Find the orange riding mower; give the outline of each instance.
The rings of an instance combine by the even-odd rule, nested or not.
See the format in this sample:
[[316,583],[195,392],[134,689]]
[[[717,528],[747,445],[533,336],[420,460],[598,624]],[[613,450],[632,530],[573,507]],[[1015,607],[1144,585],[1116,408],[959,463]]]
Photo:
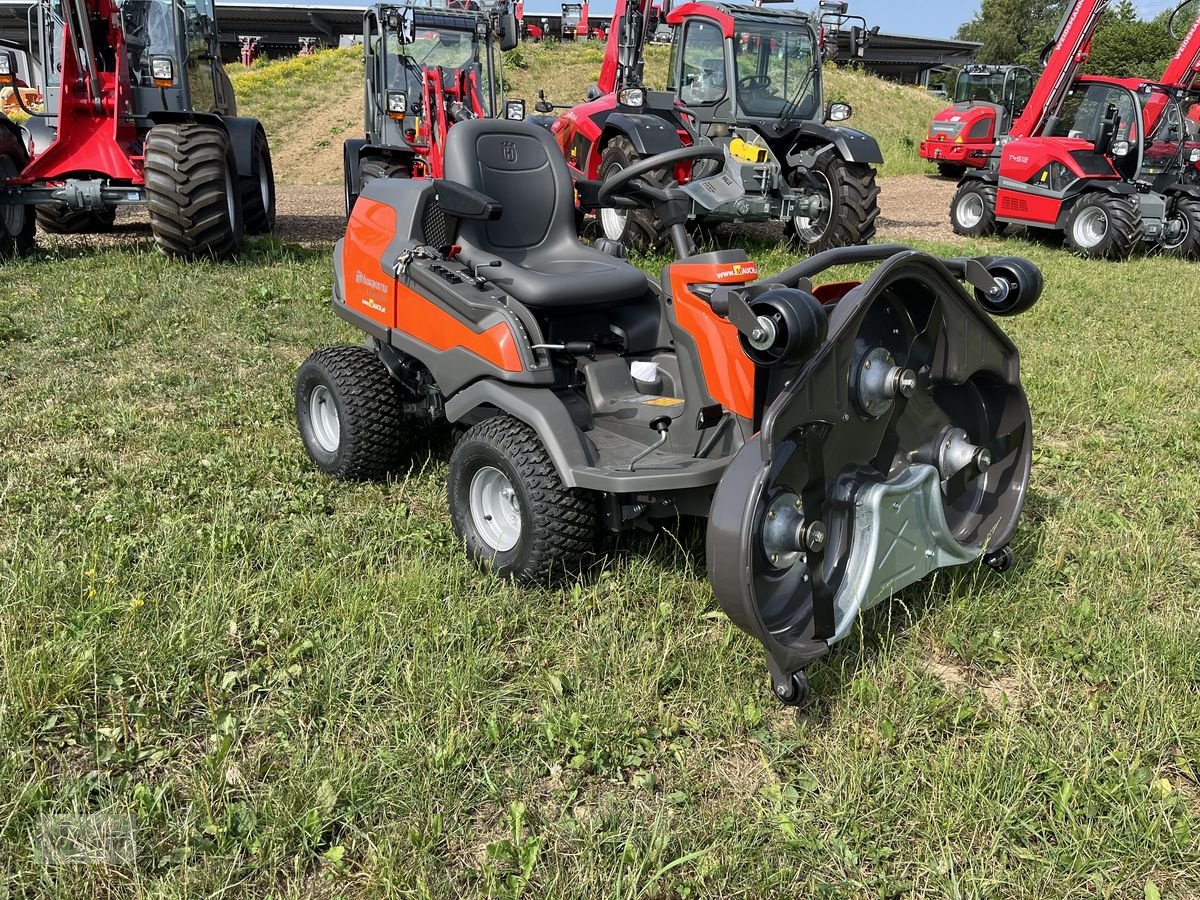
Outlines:
[[[707,517],[707,563],[717,601],[737,624],[764,644],[776,697],[793,704],[809,693],[804,669],[847,634],[858,613],[942,567],[983,562],[1005,571],[1031,471],[1032,431],[1016,348],[992,318],[1029,309],[1042,291],[1041,273],[1022,259],[942,259],[895,245],[832,249],[768,277],[740,249],[696,254],[684,225],[693,203],[732,184],[720,174],[681,185],[670,179],[678,163],[726,159],[720,146],[687,146],[640,161],[602,182],[575,181],[548,131],[524,122],[472,119],[447,134],[444,181],[379,180],[366,187],[336,248],[333,310],[367,335],[365,345],[319,349],[299,368],[294,405],[303,443],[318,468],[341,480],[380,477],[403,464],[406,439],[421,429],[448,422],[461,431],[448,465],[449,514],[468,555],[482,567],[530,586],[573,572],[602,532],[649,527],[684,516]],[[677,258],[657,280],[625,261],[619,244],[583,245],[574,228],[575,196],[592,208],[651,208],[671,232]],[[866,282],[813,283],[837,266],[879,263]]]

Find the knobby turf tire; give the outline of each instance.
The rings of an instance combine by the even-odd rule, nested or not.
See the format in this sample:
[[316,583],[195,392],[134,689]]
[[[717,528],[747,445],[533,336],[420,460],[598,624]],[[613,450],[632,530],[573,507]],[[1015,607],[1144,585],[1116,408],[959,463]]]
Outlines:
[[[639,208],[624,210],[626,216],[624,232],[618,237],[604,235],[619,241],[628,249],[646,252],[660,248],[666,244],[669,235],[651,210]],[[644,159],[625,135],[616,135],[609,140],[602,153],[598,176],[602,183],[609,171],[618,165],[622,170]],[[666,184],[662,173],[652,172],[644,176],[645,180],[657,185]]]
[[[482,568],[529,586],[550,584],[577,570],[583,555],[595,546],[597,521],[594,498],[589,492],[565,487],[537,433],[529,425],[502,413],[469,428],[457,443],[451,456],[448,486],[448,505],[454,528],[465,545],[469,557]],[[470,485],[475,473],[484,466],[492,466],[502,471],[518,494],[523,531],[512,549],[498,553],[479,534],[472,521],[470,505]]]
[[1179,197],[1176,201],[1175,214],[1186,228],[1185,232],[1175,244],[1168,246],[1164,246],[1164,252],[1169,255],[1188,260],[1200,259],[1200,201],[1187,197]]
[[276,195],[273,165],[268,142],[264,131],[260,128],[255,130],[251,155],[251,173],[239,178],[243,214],[244,232],[248,235],[268,234],[274,229],[276,215]]
[[[36,216],[32,207],[19,204],[0,204],[0,260],[28,254],[34,249],[36,237]],[[18,132],[3,119],[0,123],[0,178],[15,177],[28,165],[28,155]]]
[[146,192],[151,226],[158,247],[166,256],[187,259],[210,258],[227,259],[240,250],[243,234],[242,203],[235,163],[228,136],[220,127],[190,123],[156,125],[147,134],[145,157]]
[[76,234],[94,234],[107,233],[113,229],[115,220],[116,210],[85,211],[73,210],[66,206],[57,204],[44,204],[36,207],[37,225],[44,233],[69,235]]
[[[875,237],[880,209],[878,203],[880,192],[876,179],[876,170],[868,165],[848,162],[834,152],[827,152],[818,158],[812,170],[827,179],[831,193],[832,207],[829,224],[817,239],[810,240],[799,234],[794,217],[785,224],[785,234],[792,247],[814,254],[832,248],[866,244]],[[788,175],[788,182],[796,189],[805,183],[805,172],[793,169]]]
[[[1077,255],[1083,258],[1119,261],[1128,259],[1145,237],[1145,224],[1136,198],[1128,196],[1096,191],[1080,198],[1072,209],[1066,224],[1066,245]],[[1093,247],[1088,247],[1078,244],[1075,239],[1073,225],[1083,211],[1098,206],[1104,211],[1109,227],[1105,238]]]
[[[360,346],[334,346],[315,351],[303,363],[297,374],[294,396],[297,423],[306,451],[316,465],[331,477],[351,481],[380,479],[397,469],[405,456],[409,425],[404,415],[399,387],[374,351]],[[336,452],[327,452],[317,441],[313,432],[309,403],[312,391],[322,384],[332,393],[339,419],[340,440]]]

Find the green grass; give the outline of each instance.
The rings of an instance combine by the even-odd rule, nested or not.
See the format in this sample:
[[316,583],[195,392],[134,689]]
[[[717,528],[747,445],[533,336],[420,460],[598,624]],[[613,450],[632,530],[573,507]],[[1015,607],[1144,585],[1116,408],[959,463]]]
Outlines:
[[[1187,264],[1151,258],[1120,265],[1088,263],[1018,241],[982,243],[972,250],[1027,253],[1046,269],[1047,296],[1029,315],[1003,324],[1020,346],[1036,425],[1036,466],[1013,572],[1001,578],[977,567],[938,574],[871,614],[813,675],[816,705],[799,718],[770,700],[760,650],[718,612],[704,573],[701,531],[624,541],[597,574],[553,591],[519,590],[474,572],[455,543],[445,508],[446,444],[424,445],[408,474],[385,484],[334,484],[307,463],[291,419],[291,375],[312,348],[359,339],[328,311],[329,253],[257,241],[240,265],[173,265],[149,250],[47,251],[5,267],[0,294],[0,792],[0,896],[855,897],[1196,897],[1198,887],[1200,499],[1200,317]],[[52,867],[39,860],[41,817],[101,811],[133,818],[139,854],[133,868]],[[756,247],[766,271],[789,262],[780,248]]]
[[[277,169],[287,184],[339,184],[343,141],[362,134],[363,73],[361,49],[327,50],[310,56],[258,63],[251,69],[229,67],[242,114],[260,117],[275,147],[287,149]],[[870,133],[879,142],[885,161],[879,172],[884,176],[934,172],[934,167],[917,157],[917,148],[933,117],[945,104],[917,88],[891,83],[852,69],[841,69],[826,66],[825,99],[851,102],[855,112],[848,125]],[[603,45],[596,41],[578,44],[545,43],[525,44],[505,55],[507,96],[524,98],[531,114],[540,90],[556,105],[583,102],[588,86],[596,82],[603,59]],[[647,48],[646,82],[660,89],[665,86],[670,47],[654,45]]]

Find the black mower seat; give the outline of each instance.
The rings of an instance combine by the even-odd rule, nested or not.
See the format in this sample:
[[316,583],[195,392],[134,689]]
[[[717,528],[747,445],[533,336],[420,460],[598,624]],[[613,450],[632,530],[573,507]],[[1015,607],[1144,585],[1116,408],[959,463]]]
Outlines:
[[501,266],[480,272],[523,304],[540,309],[562,311],[587,306],[615,305],[637,299],[647,292],[647,277],[631,264],[580,243],[576,234],[574,188],[565,158],[547,130],[532,124],[498,119],[476,119],[458,123],[448,131],[445,152],[445,180],[457,182],[500,202],[504,210],[497,220],[461,219],[455,240],[465,261],[475,266],[498,260]]

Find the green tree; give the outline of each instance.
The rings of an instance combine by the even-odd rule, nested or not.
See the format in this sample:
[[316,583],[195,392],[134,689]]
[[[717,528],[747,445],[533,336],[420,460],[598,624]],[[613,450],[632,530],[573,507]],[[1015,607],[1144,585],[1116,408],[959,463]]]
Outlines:
[[1155,79],[1161,75],[1167,61],[1175,52],[1178,42],[1172,39],[1162,23],[1137,21],[1118,21],[1106,23],[1097,33],[1086,68],[1086,72],[1116,77],[1140,77]]
[[1051,41],[1064,13],[1065,0],[982,0],[981,7],[972,20],[960,27],[957,34],[958,39],[978,42],[982,45],[976,59],[979,63],[998,64],[1021,63],[1029,65],[1037,65],[1044,47]]

